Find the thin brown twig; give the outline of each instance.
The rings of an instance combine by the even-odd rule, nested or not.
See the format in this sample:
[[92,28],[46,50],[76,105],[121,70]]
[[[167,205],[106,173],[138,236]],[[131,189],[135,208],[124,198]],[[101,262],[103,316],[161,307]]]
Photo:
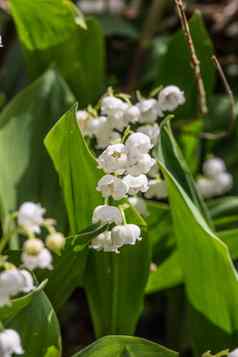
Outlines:
[[234,127],[235,129],[236,120],[235,99],[231,88],[227,80],[224,72],[220,63],[215,55],[212,55],[212,60],[217,69],[223,83],[230,102],[230,119],[229,123],[228,128],[227,130],[215,133],[203,132],[198,135],[195,132],[187,130],[183,131],[184,134],[190,135],[196,137],[200,136],[198,137],[205,139],[212,140],[216,140],[228,137],[233,131]]
[[191,65],[193,69],[195,76],[197,85],[198,95],[199,106],[199,110],[202,115],[206,115],[208,113],[207,100],[205,88],[201,72],[200,63],[199,59],[198,59],[193,41],[188,21],[185,11],[185,6],[183,0],[174,0],[176,5],[183,32],[187,43],[188,48],[190,52],[191,58]]
[[235,126],[236,120],[235,99],[231,88],[227,80],[224,72],[220,63],[215,55],[212,55],[212,60],[217,69],[218,72],[224,85],[226,91],[230,102],[230,119],[228,127],[226,131],[223,131],[219,133],[201,133],[201,137],[204,138],[214,140],[224,138],[230,135],[232,132]]

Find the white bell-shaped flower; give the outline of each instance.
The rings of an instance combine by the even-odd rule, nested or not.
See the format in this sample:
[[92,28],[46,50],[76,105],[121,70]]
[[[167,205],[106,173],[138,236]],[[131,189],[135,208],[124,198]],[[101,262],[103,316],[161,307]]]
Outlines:
[[33,289],[34,288],[33,279],[31,275],[28,271],[24,270],[20,270],[14,267],[12,268],[4,271],[0,273],[0,306],[10,304],[10,298],[22,292],[27,293]]
[[141,100],[137,105],[138,108],[141,114],[139,118],[140,122],[143,123],[154,123],[157,119],[160,114],[161,114],[158,110],[158,105],[156,100],[152,98],[151,99]]
[[119,208],[112,206],[106,205],[102,205],[96,207],[93,213],[92,222],[93,224],[100,223],[104,224],[107,223],[114,223],[118,225],[122,223],[123,220],[121,212]]
[[143,217],[147,217],[149,214],[147,207],[146,202],[143,198],[137,196],[133,196],[128,198],[129,202]]
[[197,188],[201,195],[205,198],[210,198],[214,196],[215,195],[215,191],[214,180],[206,177],[199,177],[197,180],[196,184]]
[[98,160],[99,167],[103,169],[105,173],[111,174],[109,173],[121,174],[125,171],[127,164],[127,153],[126,148],[124,144],[116,144],[112,145],[109,145],[99,157]]
[[222,173],[226,171],[226,169],[224,161],[220,158],[215,157],[205,161],[203,165],[203,171],[204,175],[209,177],[212,178],[216,178],[217,175]]
[[100,117],[91,118],[88,122],[87,129],[87,135],[91,137],[94,136],[105,135],[105,133],[111,132],[112,129],[111,128],[109,124],[108,118],[104,116],[100,116]]
[[124,224],[126,225],[121,225],[117,226],[112,229],[112,242],[119,247],[123,246],[124,245],[135,245],[137,241],[142,239],[141,236],[141,231],[139,227],[139,226],[132,224]]
[[124,182],[124,181],[119,178],[112,175],[104,175],[99,181],[97,185],[97,191],[101,192],[103,197],[106,198],[111,197],[115,200],[119,200],[126,196],[126,195],[128,191],[128,187]]
[[124,114],[128,107],[128,104],[126,103],[122,100],[121,99],[114,96],[106,96],[102,99],[101,106],[101,110],[103,115],[113,116],[115,115]]
[[40,253],[36,255],[32,255],[28,254],[24,251],[23,250],[22,256],[22,260],[23,264],[27,269],[32,270],[33,270],[37,268],[43,269],[47,269],[51,270],[52,268],[52,256],[48,249],[44,248]]
[[26,202],[21,205],[19,210],[18,213],[18,224],[28,231],[35,233],[39,233],[40,231],[40,227],[44,221],[43,216],[45,212],[45,211],[44,207],[43,209],[40,204],[36,204],[32,202]]
[[63,234],[59,232],[55,232],[53,233],[52,233],[47,237],[46,242],[47,247],[52,251],[56,253],[60,252],[64,247],[65,243],[65,238]]
[[29,239],[24,242],[23,249],[27,254],[32,255],[38,255],[44,248],[44,244],[41,239],[36,238],[32,238],[30,239]]
[[123,181],[128,185],[129,189],[128,193],[132,195],[136,194],[139,192],[146,192],[148,189],[148,180],[146,176],[142,174],[142,175],[137,176],[127,175],[123,178]]
[[227,172],[222,172],[215,177],[214,182],[214,186],[217,194],[219,195],[223,194],[227,192],[232,189],[233,183],[233,178],[231,174]]
[[155,123],[156,124],[150,125],[146,125],[140,126],[137,130],[137,132],[140,132],[146,135],[150,138],[152,145],[155,146],[158,142],[159,136],[160,134],[160,130],[159,125]]
[[138,160],[129,160],[128,165],[126,172],[131,175],[136,176],[138,176],[142,174],[147,174],[151,169],[154,165],[156,161],[148,154],[142,154],[136,159]]
[[139,109],[138,106],[134,105],[128,108],[125,113],[124,116],[125,123],[127,123],[127,125],[136,123],[140,120],[140,116],[141,114]]
[[177,86],[171,85],[170,85],[161,90],[158,97],[158,104],[162,111],[174,111],[179,106],[184,104],[185,102],[184,92],[180,90]]
[[119,252],[118,248],[121,246],[119,246],[112,241],[111,232],[109,231],[105,231],[97,236],[96,238],[91,241],[90,248],[94,249],[98,251],[110,252],[119,253]]
[[13,354],[20,355],[24,353],[21,343],[21,340],[19,335],[15,330],[11,329],[7,329],[0,332],[0,356],[3,357],[11,357]]
[[153,198],[162,199],[167,198],[168,195],[166,182],[164,180],[160,180],[154,179],[156,180],[150,180],[149,183],[149,188],[147,192],[145,193],[145,197],[149,199]]
[[130,135],[126,141],[126,148],[128,152],[128,156],[129,160],[135,160],[140,157],[141,154],[147,154],[150,150],[152,148],[152,144],[150,138],[146,135],[142,133],[134,133]]

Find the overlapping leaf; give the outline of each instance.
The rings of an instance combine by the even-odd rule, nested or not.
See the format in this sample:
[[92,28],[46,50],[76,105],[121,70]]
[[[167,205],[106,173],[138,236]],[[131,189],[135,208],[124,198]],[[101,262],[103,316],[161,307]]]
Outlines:
[[73,356],[74,357],[112,357],[136,357],[143,357],[147,356],[154,357],[175,357],[179,355],[175,352],[157,344],[141,338],[125,336],[108,336],[103,338],[102,338],[85,349],[78,353]]
[[24,0],[12,0],[10,3],[12,13],[17,29],[20,40],[23,47],[29,70],[32,78],[36,78],[50,66],[54,65],[61,74],[77,97],[79,102],[82,106],[93,103],[101,93],[104,84],[104,43],[103,34],[100,26],[94,19],[89,19],[86,24],[75,5],[70,0],[51,0],[47,1],[43,0],[38,1]]
[[[42,142],[44,137],[49,129],[55,122],[58,117],[71,105],[74,99],[71,93],[64,82],[55,71],[50,70],[28,87],[17,95],[5,108],[0,115],[0,159],[1,167],[0,190],[0,195],[2,214],[6,213],[10,210],[16,209],[18,202],[29,200],[38,202],[47,207],[48,214],[55,218],[63,218],[64,208],[56,174]],[[59,220],[62,224],[65,220]]]
[[[197,206],[197,201],[191,194],[190,187],[186,187],[183,181],[181,181],[176,170],[178,157],[174,157],[173,152],[167,149],[172,146],[171,139],[169,144],[163,140],[163,135],[168,138],[167,132],[170,133],[170,138],[172,138],[168,122],[164,124],[159,154],[160,164],[167,181],[169,192],[169,198],[173,217],[174,231],[177,238],[178,250],[188,298],[194,309],[199,313],[222,333],[231,337],[237,333],[238,327],[237,301],[238,297],[238,277],[233,265],[227,246],[212,232],[202,214],[201,207]],[[216,341],[217,337],[217,333],[213,335],[210,330],[211,335],[210,346],[206,345],[207,341],[199,340],[199,347],[205,350],[212,347],[216,348],[220,341]],[[231,341],[226,340],[228,346]]]

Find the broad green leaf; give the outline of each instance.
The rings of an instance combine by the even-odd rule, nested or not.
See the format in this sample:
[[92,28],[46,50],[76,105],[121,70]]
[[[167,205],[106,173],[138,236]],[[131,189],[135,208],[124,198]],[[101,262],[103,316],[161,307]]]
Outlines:
[[[238,298],[238,277],[233,265],[227,246],[212,232],[196,204],[190,196],[190,192],[178,181],[174,171],[174,157],[161,155],[160,158],[160,166],[166,178],[168,186],[170,203],[172,212],[174,229],[177,238],[178,250],[188,299],[193,308],[225,335],[232,337],[238,331],[238,315],[236,306],[236,302]],[[199,348],[203,348],[203,351],[219,344],[215,337],[215,333],[208,346],[207,341],[199,340]],[[161,144],[161,150],[163,150],[163,144]],[[168,128],[164,125],[163,130]]]
[[62,117],[49,132],[45,140],[45,144],[54,164],[55,168],[59,175],[60,183],[64,193],[64,197],[70,222],[71,233],[75,234],[91,225],[91,219],[94,208],[102,202],[101,195],[96,190],[96,185],[99,179],[102,175],[101,171],[97,168],[96,160],[90,152],[81,133],[76,120],[76,113],[77,107],[73,106],[69,111],[65,113]]
[[[183,119],[190,119],[197,116],[198,102],[198,98],[196,82],[194,72],[191,67],[191,56],[184,38],[182,31],[178,31],[171,39],[169,43],[168,48],[165,54],[162,58],[159,66],[158,77],[158,84],[167,85],[173,84],[178,86],[185,92],[186,104],[177,111],[177,115]],[[208,98],[212,93],[214,84],[215,70],[211,60],[211,57],[213,53],[213,47],[200,13],[196,13],[190,21],[190,27],[197,54],[200,61],[202,74]]]
[[[28,0],[11,0],[10,4],[11,12],[17,27],[21,40],[25,47],[30,50],[41,49],[45,49],[63,42],[69,39],[72,32],[77,30],[80,14],[79,10],[75,7],[71,1],[67,0],[38,0],[33,2]],[[83,19],[81,14],[81,20],[83,25]],[[40,7],[41,11],[38,11]],[[86,27],[85,23],[83,27]]]
[[67,239],[65,247],[60,256],[54,256],[54,269],[49,272],[45,272],[39,271],[37,275],[38,279],[42,280],[47,276],[48,282],[45,290],[47,295],[50,299],[52,304],[57,311],[63,306],[65,302],[71,295],[74,289],[82,284],[82,274],[81,269],[83,269],[85,263],[85,259],[79,252],[83,251],[92,239],[105,230],[105,226],[92,230],[90,226],[86,232],[80,233]]
[[74,98],[64,82],[55,71],[50,70],[32,84],[17,95],[5,108],[0,115],[0,164],[1,168],[0,191],[1,211],[2,215],[6,214],[9,210],[13,210],[17,208],[18,203],[28,200],[39,202],[47,208],[47,214],[55,218],[59,218],[63,216],[64,208],[58,183],[57,176],[54,171],[53,166],[48,156],[43,144],[43,139],[49,129],[60,115],[65,111],[68,106],[72,104]]
[[13,318],[8,320],[5,324],[6,327],[14,329],[19,332],[22,340],[23,347],[25,352],[22,356],[25,357],[29,357],[44,356],[50,347],[54,346],[59,352],[57,357],[61,357],[61,338],[59,324],[55,313],[47,297],[43,291],[40,291],[32,297],[32,301]]
[[[172,288],[184,283],[184,279],[181,265],[177,248],[171,255],[160,264],[157,267],[156,271],[150,272],[149,277],[146,288],[146,294],[156,293],[162,290]],[[238,229],[234,229],[230,230],[222,231],[217,233],[219,238],[226,244],[233,260],[238,259]]]
[[136,337],[122,336],[107,336],[100,339],[89,346],[85,349],[74,355],[73,357],[111,357],[175,357],[179,355],[177,353],[162,346],[153,342],[140,338]]
[[158,150],[159,155],[161,160],[166,163],[168,169],[173,175],[177,181],[185,191],[192,200],[196,206],[203,214],[209,224],[211,225],[211,222],[208,210],[200,194],[196,189],[194,181],[191,173],[183,157],[182,153],[173,136],[171,129],[170,122],[169,118],[163,121],[161,125],[161,132],[159,145]]
[[81,106],[87,105],[96,101],[102,92],[104,84],[104,42],[102,30],[99,24],[93,19],[89,19],[85,24],[79,12],[70,0],[38,0],[34,1],[30,0],[14,0],[10,1],[13,18],[16,24],[18,34],[23,47],[29,71],[32,78],[36,78],[50,66],[54,65],[67,82],[77,98]]
[[[75,115],[76,105],[58,121],[48,134],[45,140],[45,144],[54,164],[59,176],[61,186],[63,190],[65,202],[69,219],[71,234],[76,234],[91,225],[91,219],[94,208],[102,202],[101,196],[96,190],[96,185],[98,180],[101,176],[101,172],[97,169],[96,162],[89,150],[82,136],[77,124]],[[67,245],[61,257],[56,262],[56,266],[48,285],[48,293],[53,302],[55,303],[57,308],[64,303],[66,298],[70,295],[73,289],[81,284],[85,267],[88,250],[86,249],[81,252],[75,252],[73,248]],[[61,294],[57,293],[59,287]]]
[[19,312],[30,304],[35,294],[36,294],[44,288],[47,283],[46,279],[37,287],[34,290],[27,294],[21,297],[14,299],[11,300],[11,305],[1,306],[0,309],[0,321],[5,321],[11,319],[16,316]]

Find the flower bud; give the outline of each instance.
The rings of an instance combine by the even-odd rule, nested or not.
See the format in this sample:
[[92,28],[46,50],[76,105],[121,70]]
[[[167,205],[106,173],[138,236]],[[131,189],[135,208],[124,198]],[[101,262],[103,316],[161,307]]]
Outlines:
[[37,255],[44,249],[44,245],[42,241],[40,239],[36,238],[32,239],[28,239],[27,241],[25,241],[23,248],[24,252],[28,255],[32,255],[33,256]]
[[58,252],[63,249],[65,243],[65,239],[63,235],[64,234],[58,233],[60,232],[56,232],[49,235],[46,240],[46,244],[48,248],[52,251],[57,253]]

